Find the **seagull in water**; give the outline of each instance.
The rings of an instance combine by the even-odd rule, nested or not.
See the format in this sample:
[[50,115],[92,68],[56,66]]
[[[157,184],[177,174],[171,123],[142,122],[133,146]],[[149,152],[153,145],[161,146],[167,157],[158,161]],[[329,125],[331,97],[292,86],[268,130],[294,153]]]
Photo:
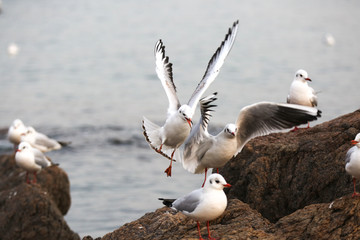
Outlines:
[[209,221],[213,220],[217,218],[222,215],[226,208],[227,204],[227,198],[223,190],[224,187],[231,187],[220,174],[215,173],[209,176],[208,180],[203,188],[197,189],[182,197],[177,199],[168,199],[158,198],[163,201],[163,204],[174,209],[175,210],[180,211],[185,215],[197,221],[197,226],[199,235],[199,239],[202,239],[200,229],[200,225],[199,221],[207,221],[208,239],[213,239],[210,235],[209,225]]
[[192,127],[192,119],[197,105],[202,95],[209,86],[216,78],[223,64],[233,45],[236,36],[238,25],[238,21],[236,21],[226,34],[225,39],[209,61],[207,68],[203,77],[196,88],[187,104],[181,105],[176,94],[176,88],[173,79],[172,66],[167,55],[165,58],[165,47],[160,39],[155,46],[156,72],[168,97],[169,105],[167,112],[167,117],[164,126],[159,126],[144,117],[142,123],[143,131],[145,138],[151,147],[157,152],[168,158],[170,161],[170,166],[165,170],[166,176],[171,176],[172,163],[175,152],[188,136]]
[[[25,142],[21,142],[15,155],[16,164],[20,167],[27,171],[26,176],[26,183],[30,183],[28,175],[29,173],[33,173],[34,175],[33,183],[36,183],[36,174],[40,172],[42,169],[50,166],[53,165],[42,152],[41,151],[37,149],[32,147],[29,143]],[[54,164],[54,165],[58,165],[59,164]]]
[[354,146],[348,150],[345,160],[345,169],[348,174],[352,175],[353,178],[354,192],[351,197],[360,196],[360,194],[356,192],[356,179],[360,179],[360,133],[358,133],[355,138],[355,139],[350,142],[354,145]]
[[242,108],[236,120],[235,124],[231,123],[227,124],[223,130],[215,136],[208,133],[208,124],[211,108],[215,106],[210,104],[215,100],[216,92],[212,95],[204,98],[200,100],[201,116],[199,121],[195,127],[193,127],[191,133],[181,149],[182,154],[180,159],[184,168],[190,172],[197,174],[205,172],[205,182],[208,168],[219,168],[225,165],[231,158],[236,156],[242,149],[246,143],[255,137],[268,134],[277,131],[287,129],[306,122],[315,120],[320,117],[321,112],[315,108],[292,104],[285,104],[269,102],[259,102]]
[[21,135],[25,133],[26,133],[27,129],[26,127],[20,119],[15,119],[12,124],[9,128],[7,135],[7,137],[10,142],[14,144],[14,146],[15,152],[17,148],[19,143],[21,142]]
[[53,150],[57,150],[61,149],[63,145],[67,145],[69,143],[61,142],[60,142],[51,138],[50,138],[44,134],[36,131],[33,127],[29,126],[27,129],[26,133],[23,133],[21,137],[21,141],[26,142],[27,142],[33,147],[38,149],[43,152],[48,152]]
[[[318,104],[317,99],[316,93],[313,88],[311,88],[308,84],[309,81],[313,81],[308,77],[308,73],[304,70],[300,69],[295,74],[294,80],[293,81],[290,87],[289,93],[287,97],[287,103],[300,105],[312,107],[317,107]],[[298,129],[295,125],[294,132]],[[308,129],[309,127],[309,122],[308,124]]]

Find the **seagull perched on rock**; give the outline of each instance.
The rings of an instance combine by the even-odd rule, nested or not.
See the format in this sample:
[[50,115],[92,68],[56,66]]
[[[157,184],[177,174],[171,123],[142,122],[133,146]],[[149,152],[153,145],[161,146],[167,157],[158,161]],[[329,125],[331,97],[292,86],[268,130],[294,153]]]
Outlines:
[[26,133],[27,129],[26,127],[20,119],[15,119],[12,124],[9,128],[8,130],[7,137],[10,142],[14,144],[14,149],[16,150],[18,145],[21,141],[21,135],[25,133]]
[[349,149],[346,155],[345,162],[345,171],[353,177],[353,179],[354,192],[351,197],[360,196],[360,194],[356,192],[356,179],[360,179],[360,133],[358,133],[353,141],[352,139],[351,142],[354,146]]
[[36,131],[33,127],[29,126],[27,129],[26,133],[23,133],[21,137],[21,141],[26,142],[27,142],[33,147],[38,149],[43,152],[48,152],[54,150],[58,150],[62,148],[62,144],[66,146],[67,143],[60,142],[51,138],[50,138],[44,134]]
[[225,165],[231,158],[236,156],[242,149],[246,143],[255,137],[268,134],[277,131],[287,129],[306,122],[316,120],[322,112],[314,108],[292,104],[285,104],[269,102],[261,102],[249,105],[241,109],[236,120],[235,124],[231,123],[227,124],[223,130],[215,136],[208,133],[209,112],[214,105],[210,105],[215,99],[216,93],[211,96],[204,98],[200,101],[201,115],[200,120],[192,130],[188,138],[185,142],[181,150],[183,154],[181,160],[184,168],[190,172],[198,174],[205,172],[205,184],[206,179],[206,175],[208,168],[219,168]]
[[15,155],[16,164],[20,167],[27,171],[26,176],[26,183],[30,183],[28,175],[29,173],[33,173],[34,175],[33,183],[36,183],[36,174],[38,173],[44,168],[48,167],[52,165],[59,165],[57,164],[52,164],[52,162],[48,160],[46,156],[39,150],[35,148],[32,147],[29,143],[25,142],[21,142]]
[[222,215],[226,208],[227,204],[227,198],[223,190],[225,186],[226,187],[231,187],[220,174],[215,173],[209,176],[208,180],[203,188],[197,189],[182,197],[177,199],[167,199],[159,198],[159,200],[162,200],[164,205],[165,205],[183,213],[185,215],[197,221],[198,232],[199,234],[199,239],[202,239],[200,229],[200,221],[207,221],[208,238],[211,239],[209,225],[209,221],[213,220],[217,218]]
[[[313,88],[311,88],[308,84],[309,81],[313,81],[308,77],[308,73],[305,70],[301,69],[295,73],[295,75],[294,79],[290,87],[289,93],[287,97],[287,103],[300,105],[312,107],[317,107],[318,104],[317,99],[316,93]],[[298,129],[296,126],[293,131]],[[309,128],[309,124],[308,122],[308,126]]]
[[165,170],[166,176],[171,176],[172,163],[175,152],[188,136],[192,127],[192,119],[197,105],[202,95],[209,86],[216,78],[223,64],[233,45],[236,36],[238,25],[238,21],[236,21],[226,34],[225,39],[209,61],[207,68],[203,77],[196,88],[187,104],[181,105],[176,94],[176,88],[173,80],[172,65],[169,61],[168,56],[165,56],[165,47],[160,39],[156,44],[155,48],[156,72],[168,97],[169,105],[167,112],[167,117],[164,126],[159,126],[144,117],[142,126],[144,131],[144,136],[151,147],[157,152],[170,159],[170,166]]

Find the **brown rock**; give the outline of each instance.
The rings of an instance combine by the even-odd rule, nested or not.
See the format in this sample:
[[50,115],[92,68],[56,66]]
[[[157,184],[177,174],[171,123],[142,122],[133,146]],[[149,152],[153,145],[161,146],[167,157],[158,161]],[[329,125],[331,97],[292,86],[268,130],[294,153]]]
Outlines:
[[256,209],[270,221],[275,222],[280,218],[289,214],[310,204],[317,203],[330,202],[337,198],[352,192],[351,177],[346,174],[344,167],[345,154],[351,146],[350,142],[360,130],[360,110],[351,113],[308,129],[301,129],[296,132],[281,133],[255,138],[246,145],[241,153],[219,171],[232,186],[228,192],[228,198],[237,198],[249,204],[252,208]]
[[69,228],[62,216],[67,213],[70,206],[70,194],[69,181],[67,175],[61,168],[54,166],[44,169],[38,174],[37,184],[27,184],[25,181],[25,171],[15,165],[14,155],[5,155],[0,157],[0,235],[2,240],[23,239],[35,239],[40,240],[57,239],[61,240],[65,239],[69,240],[81,238]]
[[[41,188],[45,190],[56,204],[59,209],[64,216],[67,213],[71,205],[70,186],[69,180],[67,174],[59,167],[55,166],[51,166],[42,170],[37,176],[37,185],[41,186]],[[16,186],[25,182],[25,177],[26,171],[18,167],[15,162],[14,155],[4,155],[0,157],[0,191],[12,188]],[[31,173],[28,177],[32,177]]]
[[[143,217],[133,222],[126,224],[113,232],[105,235],[101,240],[128,239],[198,239],[198,234],[196,222],[187,217],[181,213],[173,210],[167,207],[163,207],[152,213],[145,214]],[[212,237],[224,239],[245,239],[249,238],[276,239],[270,234],[265,232],[263,229],[268,229],[271,225],[269,221],[262,217],[259,213],[252,209],[247,205],[236,199],[230,199],[227,209],[221,217],[210,223],[210,228]],[[201,232],[204,238],[207,236],[207,229],[205,223],[201,223]],[[241,235],[241,238],[233,237]]]
[[279,235],[288,239],[349,239],[360,239],[360,205],[359,198],[352,198],[350,194],[347,196],[337,199],[330,203],[314,204],[297,211],[292,214],[281,219],[273,226],[274,234]]

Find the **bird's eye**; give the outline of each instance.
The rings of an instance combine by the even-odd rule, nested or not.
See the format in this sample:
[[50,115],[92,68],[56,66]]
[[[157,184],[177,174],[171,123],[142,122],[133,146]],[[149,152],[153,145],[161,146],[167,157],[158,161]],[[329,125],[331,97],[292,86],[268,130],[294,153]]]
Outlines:
[[218,185],[220,182],[217,178],[215,181]]
[[303,75],[301,74],[298,76],[303,77]]

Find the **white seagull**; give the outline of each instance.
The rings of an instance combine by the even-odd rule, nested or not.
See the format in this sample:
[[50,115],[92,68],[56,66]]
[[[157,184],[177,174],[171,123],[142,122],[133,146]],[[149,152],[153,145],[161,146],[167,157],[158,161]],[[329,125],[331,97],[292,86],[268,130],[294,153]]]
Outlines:
[[355,138],[355,139],[350,142],[354,145],[354,146],[348,150],[345,160],[345,171],[353,177],[354,192],[351,197],[360,196],[360,194],[356,192],[356,179],[360,179],[360,133],[358,133]]
[[166,176],[171,176],[172,163],[175,152],[188,136],[192,127],[192,124],[191,120],[194,114],[197,105],[202,95],[209,86],[215,79],[219,73],[220,69],[223,64],[233,45],[236,36],[238,25],[238,21],[236,21],[226,34],[225,39],[209,61],[207,68],[203,77],[196,88],[187,104],[181,105],[176,93],[176,88],[173,80],[172,67],[172,63],[170,63],[167,55],[165,58],[165,47],[160,39],[156,44],[155,49],[156,71],[168,98],[169,104],[166,120],[164,126],[159,126],[144,117],[142,122],[143,132],[145,137],[151,148],[170,159],[170,166],[165,170]]
[[40,172],[42,168],[45,168],[50,166],[53,165],[41,151],[37,149],[32,147],[29,143],[25,142],[21,142],[15,155],[16,164],[20,167],[27,171],[26,176],[26,183],[30,183],[28,176],[29,173],[33,173],[34,175],[33,183],[36,183],[36,174]]
[[[287,103],[300,105],[312,107],[317,107],[318,103],[317,100],[317,96],[315,90],[308,85],[308,81],[313,81],[308,77],[308,73],[305,70],[301,69],[295,73],[295,75],[294,79],[290,87],[289,93],[287,97]],[[296,126],[294,130],[298,130]],[[309,123],[308,126],[309,128]]]
[[23,142],[27,142],[33,147],[38,149],[43,152],[48,152],[54,150],[58,150],[62,148],[62,146],[59,142],[55,140],[50,138],[44,134],[36,131],[33,127],[29,126],[27,129],[26,133],[23,133],[21,137],[21,141]]
[[177,199],[168,199],[158,198],[163,201],[163,204],[174,209],[175,210],[180,211],[185,215],[197,221],[198,232],[199,234],[199,239],[202,239],[200,229],[200,225],[199,221],[207,221],[208,238],[211,239],[209,227],[209,221],[213,220],[217,218],[222,215],[226,208],[227,204],[227,198],[223,190],[224,187],[231,187],[220,174],[215,173],[209,176],[208,180],[203,188],[197,189],[182,197]]
[[181,149],[182,155],[181,161],[184,168],[190,172],[197,174],[205,172],[205,183],[207,168],[219,168],[225,165],[231,158],[236,156],[242,149],[247,142],[255,137],[286,129],[314,120],[321,116],[321,112],[315,108],[292,104],[286,104],[267,102],[259,102],[242,108],[236,120],[235,124],[227,124],[223,130],[215,136],[208,133],[208,123],[210,115],[209,112],[214,105],[210,105],[215,99],[216,93],[208,97],[203,98],[200,102],[201,112],[200,120],[192,130],[188,138]]
[[15,119],[12,124],[9,128],[8,130],[7,137],[10,142],[14,144],[14,149],[16,150],[18,145],[21,141],[21,135],[25,133],[26,133],[27,129],[26,127],[20,119]]

